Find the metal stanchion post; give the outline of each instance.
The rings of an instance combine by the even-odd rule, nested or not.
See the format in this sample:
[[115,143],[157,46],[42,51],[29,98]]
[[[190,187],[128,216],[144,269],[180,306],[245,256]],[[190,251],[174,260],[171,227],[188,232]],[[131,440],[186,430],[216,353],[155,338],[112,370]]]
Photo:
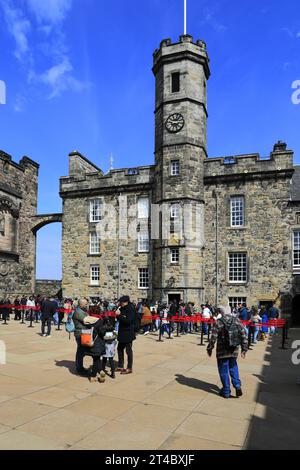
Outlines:
[[179,337],[179,314],[177,317],[177,332],[176,336]]
[[30,326],[29,324],[28,328],[34,328],[33,323],[33,312],[31,309],[30,316]]
[[200,322],[201,332],[201,341],[200,345],[203,346],[204,346],[204,334],[203,327],[204,323],[202,322]]
[[162,342],[162,317],[160,317],[159,333],[159,337],[158,341],[161,342]]
[[282,329],[282,345],[281,349],[288,349],[285,347],[286,333],[286,325],[284,325]]

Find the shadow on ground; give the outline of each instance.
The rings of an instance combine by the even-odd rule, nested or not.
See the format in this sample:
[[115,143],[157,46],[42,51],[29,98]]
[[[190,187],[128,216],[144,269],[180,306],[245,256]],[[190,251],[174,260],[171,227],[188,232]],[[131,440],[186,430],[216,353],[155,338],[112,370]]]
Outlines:
[[258,387],[257,398],[256,397],[257,404],[255,412],[250,424],[245,446],[245,450],[285,450],[300,449],[300,386],[296,383],[300,373],[299,366],[293,365],[291,359],[292,351],[290,347],[293,340],[300,339],[300,329],[291,329],[289,332],[289,339],[287,343],[288,348],[285,350],[281,349],[281,335],[275,336],[272,341],[270,340],[265,353],[264,364],[261,375],[255,375],[261,382]]
[[215,384],[210,383],[202,381],[198,379],[191,378],[178,374],[176,374],[176,378],[175,380],[180,384],[185,386],[190,387],[210,393],[214,394],[219,395],[220,390],[218,386]]

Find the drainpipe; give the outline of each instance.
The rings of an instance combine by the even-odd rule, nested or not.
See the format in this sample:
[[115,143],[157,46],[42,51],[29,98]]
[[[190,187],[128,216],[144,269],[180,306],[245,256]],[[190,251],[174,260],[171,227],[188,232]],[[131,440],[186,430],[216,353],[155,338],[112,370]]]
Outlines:
[[218,289],[219,282],[218,269],[218,201],[217,194],[216,190],[213,190],[212,196],[214,197],[216,202],[215,209],[215,269],[216,273],[215,290],[215,304],[217,307],[219,302]]

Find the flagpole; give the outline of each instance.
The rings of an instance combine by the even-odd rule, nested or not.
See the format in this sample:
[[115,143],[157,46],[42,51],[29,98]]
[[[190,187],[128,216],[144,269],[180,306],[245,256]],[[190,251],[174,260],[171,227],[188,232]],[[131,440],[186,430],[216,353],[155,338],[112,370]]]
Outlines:
[[184,0],[184,35],[188,34],[187,33],[187,0]]

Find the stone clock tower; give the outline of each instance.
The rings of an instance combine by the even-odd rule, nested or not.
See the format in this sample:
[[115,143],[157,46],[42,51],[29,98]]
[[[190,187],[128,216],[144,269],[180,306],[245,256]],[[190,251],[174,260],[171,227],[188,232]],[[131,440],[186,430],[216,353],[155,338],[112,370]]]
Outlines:
[[204,301],[203,294],[204,201],[203,162],[206,157],[206,134],[207,112],[206,83],[210,74],[208,57],[204,41],[194,41],[190,35],[182,35],[178,43],[172,43],[169,39],[162,41],[159,49],[155,51],[153,70],[156,80],[155,125],[155,189],[153,195],[153,203],[161,207],[160,214],[157,214],[157,239],[153,241],[153,278],[152,282],[154,299],[163,299],[167,301],[181,299],[198,303]]

